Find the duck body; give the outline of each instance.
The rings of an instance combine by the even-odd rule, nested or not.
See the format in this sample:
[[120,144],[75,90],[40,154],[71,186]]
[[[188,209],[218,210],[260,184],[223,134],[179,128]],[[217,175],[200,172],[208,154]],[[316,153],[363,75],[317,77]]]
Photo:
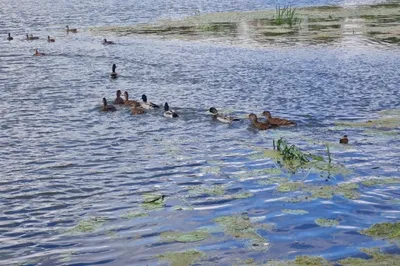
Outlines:
[[340,144],[348,144],[349,141],[347,135],[344,135],[343,138],[342,137],[339,141]]
[[37,50],[39,49],[35,49],[34,57],[35,56],[44,56],[45,54],[46,53],[41,53]]
[[110,74],[110,78],[113,78],[114,79],[118,77],[118,73],[116,73],[115,69],[116,71],[116,64],[113,64],[112,68],[112,72]]
[[140,105],[139,102],[138,102],[134,100],[129,100],[129,95],[127,91],[125,91],[124,94],[125,99],[124,101],[124,105],[134,106],[139,105]]
[[108,105],[107,102],[106,98],[103,98],[103,104],[102,111],[111,112],[117,111],[116,110],[116,108],[112,105]]
[[10,33],[8,33],[7,41],[8,40],[9,41],[13,40],[13,36],[12,38]]
[[236,118],[227,115],[221,114],[223,113],[218,113],[218,110],[216,108],[212,107],[208,110],[213,114],[213,118],[223,123],[232,123],[234,121],[240,121],[240,119]]
[[171,111],[168,104],[167,101],[164,105],[164,111],[163,116],[167,118],[176,118],[180,116],[174,111],[172,109]]
[[143,103],[142,101],[140,104],[140,106],[145,109],[150,109],[159,108],[159,106],[153,103],[147,101],[147,97],[144,93],[142,96]]
[[77,33],[78,32],[77,29],[73,28],[70,29],[68,25],[67,24],[66,29],[67,33],[71,32],[72,33]]
[[279,126],[294,126],[297,124],[294,122],[286,119],[282,119],[277,117],[274,118],[272,117],[270,112],[268,111],[264,111],[263,114],[267,119],[267,122],[272,125]]
[[48,37],[48,42],[55,42],[55,39],[50,37],[49,35]]
[[32,35],[34,34],[29,35],[27,34],[26,34],[26,40],[36,40],[40,38]]
[[106,39],[104,39],[102,44],[105,45],[111,45],[116,44],[114,42],[110,41],[109,41]]
[[133,106],[133,108],[131,110],[132,115],[140,115],[145,114],[145,110],[141,107],[139,103],[135,103]]
[[274,128],[274,126],[268,123],[269,122],[265,123],[259,122],[257,116],[254,114],[250,114],[249,116],[249,120],[252,122],[253,126],[260,130],[265,130]]

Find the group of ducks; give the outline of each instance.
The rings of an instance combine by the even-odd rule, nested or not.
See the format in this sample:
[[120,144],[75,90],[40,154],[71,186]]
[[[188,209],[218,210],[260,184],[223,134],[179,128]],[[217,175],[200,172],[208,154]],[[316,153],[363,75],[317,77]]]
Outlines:
[[[37,40],[40,38],[37,36],[33,36],[33,34],[26,34],[26,36],[25,40],[30,41]],[[69,33],[76,33],[79,31],[75,28],[69,28],[68,24],[66,27],[66,32]],[[102,43],[105,45],[115,44],[115,43],[106,39],[104,39]],[[42,53],[37,50],[39,49],[35,49],[34,57],[35,56],[42,56],[46,54],[44,53]],[[50,37],[51,36],[47,36],[47,41],[50,43],[55,42],[55,39]],[[11,33],[8,33],[7,41],[11,41],[14,39],[11,35]]]
[[[142,95],[142,101],[130,100],[129,95],[127,91],[124,92],[124,100],[121,96],[122,94],[121,90],[116,90],[116,97],[114,101],[114,105],[122,105],[129,106],[133,115],[145,114],[147,110],[160,108],[160,106],[148,101],[145,94]],[[268,111],[264,111],[262,115],[266,117],[266,121],[259,121],[256,115],[252,112],[248,117],[254,127],[260,130],[265,130],[279,127],[284,126],[294,126],[297,124],[294,122],[289,120],[276,117],[272,117],[271,113]],[[230,116],[219,113],[215,107],[211,107],[209,111],[213,116],[213,118],[223,123],[231,123],[235,121],[240,121],[240,119],[235,117]],[[178,113],[170,108],[167,102],[165,102],[163,116],[169,118],[175,118],[179,117]],[[115,106],[108,104],[106,98],[103,98],[103,102],[102,111],[112,112],[117,110]]]

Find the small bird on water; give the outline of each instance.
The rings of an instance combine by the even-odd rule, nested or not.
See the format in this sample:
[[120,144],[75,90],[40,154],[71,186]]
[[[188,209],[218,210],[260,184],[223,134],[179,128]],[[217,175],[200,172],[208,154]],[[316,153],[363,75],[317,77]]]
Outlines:
[[348,144],[349,141],[347,135],[344,135],[343,138],[340,139],[339,143],[344,144]]

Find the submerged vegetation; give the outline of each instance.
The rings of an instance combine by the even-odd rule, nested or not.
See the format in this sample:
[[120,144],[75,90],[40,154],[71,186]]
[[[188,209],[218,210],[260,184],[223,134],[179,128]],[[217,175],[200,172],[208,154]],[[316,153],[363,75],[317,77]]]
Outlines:
[[161,260],[167,261],[169,262],[171,266],[189,266],[203,258],[206,257],[204,253],[196,250],[186,250],[188,251],[180,252],[170,252],[162,254],[157,256],[157,258]]
[[392,223],[382,223],[376,224],[367,229],[366,229],[359,231],[363,234],[374,237],[375,238],[393,240],[400,240],[400,222],[396,222]]
[[106,219],[103,217],[92,217],[85,220],[80,221],[77,225],[69,230],[70,233],[90,233],[95,231],[98,229],[105,223]]
[[202,231],[195,231],[186,233],[180,232],[174,232],[170,231],[168,232],[164,232],[159,235],[163,238],[162,239],[168,242],[180,242],[184,243],[191,242],[196,242],[201,241],[209,237],[210,236],[208,232]]
[[293,7],[287,6],[282,8],[279,6],[277,6],[276,9],[275,21],[276,25],[280,25],[285,24],[289,25],[291,27],[294,25],[298,23],[300,23],[300,19],[297,17],[296,12],[296,8],[291,8]]

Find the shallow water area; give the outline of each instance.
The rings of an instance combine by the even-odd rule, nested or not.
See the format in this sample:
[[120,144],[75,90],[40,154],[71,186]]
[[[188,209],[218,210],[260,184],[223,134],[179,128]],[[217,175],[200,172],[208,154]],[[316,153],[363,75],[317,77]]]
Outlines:
[[[10,1],[0,0],[0,62],[0,86],[2,90],[0,111],[0,265],[175,265],[178,256],[183,264],[231,265],[247,260],[259,265],[270,260],[293,259],[301,255],[321,256],[328,261],[338,261],[349,257],[366,258],[359,248],[379,248],[394,255],[399,254],[398,241],[372,237],[359,233],[377,223],[400,221],[399,189],[399,109],[400,59],[399,46],[353,40],[330,44],[260,47],[250,44],[239,46],[201,40],[157,39],[140,36],[118,36],[113,34],[93,32],[90,28],[108,25],[127,26],[192,15],[199,9],[204,12],[256,10],[275,7],[275,2],[251,1],[245,4],[237,1],[166,2],[158,3],[128,1],[85,3],[39,1],[41,8],[33,9],[39,2],[25,1],[20,5]],[[319,156],[328,162],[327,145],[334,168],[287,170],[273,150],[273,141],[282,137],[304,152]],[[119,105],[116,112],[100,112],[103,96],[112,104],[117,89],[129,92],[130,98],[138,100],[144,92],[150,101],[162,105],[165,101],[180,114],[178,119],[168,119],[162,116],[162,110],[155,110],[141,116],[132,116],[128,108]],[[247,119],[248,113],[260,114],[267,109],[274,115],[296,121],[297,126],[263,131],[254,130]],[[223,124],[213,120],[208,110],[211,106],[242,119],[231,124]],[[358,4],[351,1],[299,1],[298,6],[341,4]],[[120,76],[113,80],[108,76],[114,63]],[[24,33],[33,33],[40,40],[24,41]],[[350,145],[338,144],[344,134],[349,135]],[[79,30],[77,34],[65,33],[66,24]],[[33,57],[35,47],[47,55],[40,57]],[[101,45],[103,37],[113,41],[115,45]],[[9,30],[15,38],[12,42],[5,39]],[[55,38],[55,43],[46,43],[47,34]]]

